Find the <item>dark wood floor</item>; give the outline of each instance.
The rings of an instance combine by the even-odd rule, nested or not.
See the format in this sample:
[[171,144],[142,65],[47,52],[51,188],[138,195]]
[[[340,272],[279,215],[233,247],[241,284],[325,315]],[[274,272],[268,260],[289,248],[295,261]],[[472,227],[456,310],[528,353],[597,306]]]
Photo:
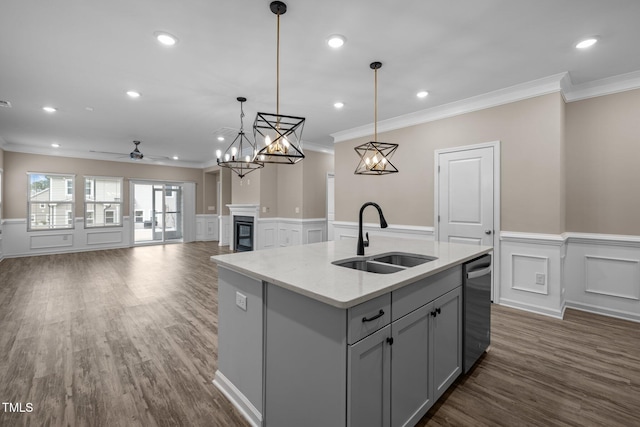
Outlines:
[[[87,426],[247,426],[243,419],[211,383],[217,362],[217,270],[208,257],[221,251],[216,243],[194,243],[3,260],[0,264],[0,401],[34,405],[31,413],[10,413],[0,407],[0,426]],[[562,321],[494,305],[493,311],[492,347],[470,375],[461,378],[420,422],[420,426],[442,425],[461,426],[573,425],[640,426],[640,324],[569,310]]]

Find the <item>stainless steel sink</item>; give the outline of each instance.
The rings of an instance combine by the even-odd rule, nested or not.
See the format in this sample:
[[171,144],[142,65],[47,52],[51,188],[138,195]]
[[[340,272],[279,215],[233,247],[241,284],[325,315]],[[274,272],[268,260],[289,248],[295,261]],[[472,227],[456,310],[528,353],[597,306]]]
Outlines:
[[372,257],[372,261],[390,264],[397,266],[412,267],[426,263],[437,259],[438,258],[421,255],[408,253],[398,252],[388,253],[379,255]]
[[404,270],[436,259],[438,258],[415,254],[400,252],[391,252],[389,253],[381,254],[368,257],[360,257],[334,261],[332,264],[343,267],[363,271],[381,274],[389,274]]
[[359,258],[357,259],[351,259],[336,261],[332,264],[340,266],[357,270],[381,274],[388,274],[397,272],[405,269],[404,267],[400,266],[391,265],[391,264],[373,261],[366,259]]

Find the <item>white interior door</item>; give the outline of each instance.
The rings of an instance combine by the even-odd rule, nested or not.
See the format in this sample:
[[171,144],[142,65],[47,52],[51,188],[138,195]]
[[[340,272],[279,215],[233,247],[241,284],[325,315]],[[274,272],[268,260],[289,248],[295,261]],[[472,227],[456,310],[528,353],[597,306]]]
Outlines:
[[448,242],[493,246],[494,220],[494,147],[485,147],[457,151],[438,153],[438,240]]

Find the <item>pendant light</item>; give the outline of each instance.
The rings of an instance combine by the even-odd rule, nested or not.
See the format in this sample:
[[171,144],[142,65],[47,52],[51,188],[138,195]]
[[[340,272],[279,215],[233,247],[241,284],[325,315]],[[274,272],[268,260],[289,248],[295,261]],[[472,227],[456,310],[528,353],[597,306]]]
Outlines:
[[354,148],[361,160],[353,174],[368,175],[381,175],[393,173],[397,173],[398,169],[389,161],[398,147],[398,144],[381,142],[377,142],[377,72],[382,66],[382,62],[374,62],[370,64],[370,68],[374,70],[375,99],[374,106],[374,141],[367,142]]
[[216,150],[217,163],[219,166],[229,168],[237,174],[241,179],[247,174],[260,168],[265,167],[263,163],[256,161],[257,150],[256,147],[246,136],[243,129],[243,121],[244,115],[243,108],[243,104],[247,99],[244,97],[238,97],[237,99],[240,103],[240,128],[239,133],[223,154],[221,150]]
[[253,127],[255,144],[260,147],[257,158],[258,162],[267,163],[295,164],[305,158],[302,148],[302,134],[306,118],[280,114],[279,104],[280,100],[279,90],[280,86],[279,78],[280,62],[280,18],[287,10],[286,4],[280,1],[272,1],[269,8],[277,17],[276,81],[276,114],[258,112]]

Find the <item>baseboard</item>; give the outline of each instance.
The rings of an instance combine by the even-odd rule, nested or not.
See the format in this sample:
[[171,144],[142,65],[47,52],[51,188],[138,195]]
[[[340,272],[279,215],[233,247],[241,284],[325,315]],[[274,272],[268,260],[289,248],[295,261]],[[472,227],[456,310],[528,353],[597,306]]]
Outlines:
[[217,369],[213,383],[223,394],[239,411],[250,424],[255,427],[260,427],[262,424],[262,415],[240,390],[238,389]]
[[539,314],[559,319],[563,319],[563,310],[554,310],[547,307],[524,303],[517,301],[502,298],[499,303],[499,305],[510,307],[537,314]]
[[577,310],[611,317],[640,323],[640,314],[606,308],[606,307],[597,306],[576,302],[571,301],[567,301],[564,307]]

